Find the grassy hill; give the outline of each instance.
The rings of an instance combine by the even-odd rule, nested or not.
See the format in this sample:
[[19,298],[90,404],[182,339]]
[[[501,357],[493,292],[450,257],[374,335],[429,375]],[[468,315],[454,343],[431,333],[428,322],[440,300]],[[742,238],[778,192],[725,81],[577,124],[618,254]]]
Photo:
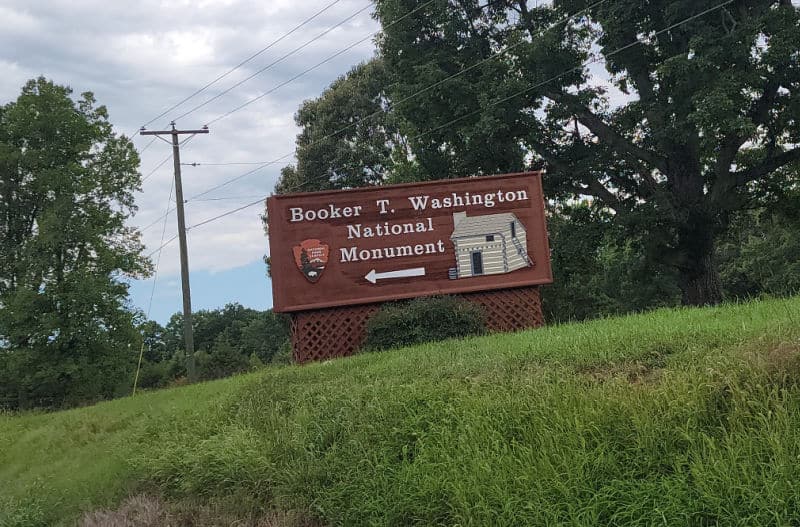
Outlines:
[[59,413],[0,417],[0,525],[72,525],[84,511],[115,506],[127,496],[141,491],[173,503],[212,503],[242,516],[272,510],[298,510],[326,525],[791,525],[800,517],[800,298],[700,309],[663,310],[647,314],[441,343],[299,367],[273,369],[228,380],[163,391]]

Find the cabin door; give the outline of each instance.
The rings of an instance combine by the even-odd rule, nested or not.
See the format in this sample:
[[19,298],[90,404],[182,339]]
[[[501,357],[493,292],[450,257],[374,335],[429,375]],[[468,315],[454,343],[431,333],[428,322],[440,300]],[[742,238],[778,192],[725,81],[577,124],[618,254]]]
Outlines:
[[472,275],[483,275],[483,269],[482,252],[476,251],[471,253],[472,269]]

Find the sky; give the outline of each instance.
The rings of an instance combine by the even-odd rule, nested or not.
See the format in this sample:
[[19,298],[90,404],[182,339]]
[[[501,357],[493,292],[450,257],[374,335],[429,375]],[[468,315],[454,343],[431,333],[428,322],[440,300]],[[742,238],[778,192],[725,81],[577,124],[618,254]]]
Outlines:
[[[58,84],[70,86],[76,94],[89,91],[107,108],[116,131],[132,137],[142,156],[141,173],[148,177],[136,199],[138,210],[129,224],[147,228],[142,235],[149,254],[162,244],[177,233],[175,211],[168,215],[166,225],[158,220],[167,212],[173,177],[170,145],[158,140],[144,150],[152,138],[133,135],[145,123],[276,40],[327,6],[331,6],[303,27],[188,102],[148,125],[149,129],[168,129],[169,122],[308,42],[306,47],[222,96],[176,121],[177,128],[195,129],[271,89],[378,30],[367,0],[262,1],[248,0],[148,0],[127,3],[103,0],[4,0],[0,6],[0,105],[15,100],[26,80],[43,75]],[[253,163],[274,160],[292,152],[298,128],[292,117],[303,100],[317,97],[332,81],[375,53],[371,37],[320,67],[210,126],[209,135],[197,135],[180,150],[183,163]],[[271,289],[262,259],[268,249],[261,222],[262,206],[256,205],[188,232],[189,262],[193,310],[214,309],[234,301],[259,310],[271,307]],[[253,169],[256,165],[186,166],[182,167],[187,226],[198,223],[258,199],[272,191],[281,167],[293,160],[292,156],[192,201],[193,195]],[[149,312],[150,318],[163,323],[182,308],[178,244],[175,240],[152,258],[159,263],[155,290],[153,278],[131,282],[131,306]],[[352,16],[349,20],[321,37],[315,37]]]

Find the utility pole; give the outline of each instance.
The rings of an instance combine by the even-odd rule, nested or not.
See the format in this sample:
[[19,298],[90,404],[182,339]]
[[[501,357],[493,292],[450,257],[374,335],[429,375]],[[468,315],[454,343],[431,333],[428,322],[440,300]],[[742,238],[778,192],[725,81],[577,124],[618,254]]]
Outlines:
[[175,186],[175,191],[180,251],[181,277],[182,282],[185,348],[187,357],[187,373],[189,382],[196,382],[197,378],[194,353],[192,315],[188,261],[188,256],[184,210],[184,202],[181,177],[180,148],[179,135],[207,134],[209,131],[207,125],[198,130],[177,130],[174,120],[171,124],[171,130],[153,131],[148,131],[143,128],[139,131],[141,135],[152,135],[156,136],[171,135],[172,139]]

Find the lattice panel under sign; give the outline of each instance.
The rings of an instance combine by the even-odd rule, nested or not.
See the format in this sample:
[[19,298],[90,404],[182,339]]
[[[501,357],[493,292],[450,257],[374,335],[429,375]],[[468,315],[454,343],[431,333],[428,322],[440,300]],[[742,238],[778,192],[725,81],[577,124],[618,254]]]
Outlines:
[[[363,342],[366,335],[366,325],[369,318],[380,309],[381,304],[362,305],[296,312],[291,315],[291,338],[295,361],[299,363],[348,356],[354,354]],[[505,332],[538,327],[544,325],[539,286],[471,293],[459,295],[466,300],[481,305],[484,310],[488,329],[492,331]]]
[[369,317],[380,309],[380,304],[364,305],[332,308],[298,312],[291,315],[291,339],[295,361],[299,363],[347,356],[355,353],[364,340],[366,332],[366,324]]
[[481,292],[459,295],[464,299],[482,306],[485,312],[487,328],[491,331],[504,332],[516,331],[524,329],[540,327],[544,324],[539,286]]

